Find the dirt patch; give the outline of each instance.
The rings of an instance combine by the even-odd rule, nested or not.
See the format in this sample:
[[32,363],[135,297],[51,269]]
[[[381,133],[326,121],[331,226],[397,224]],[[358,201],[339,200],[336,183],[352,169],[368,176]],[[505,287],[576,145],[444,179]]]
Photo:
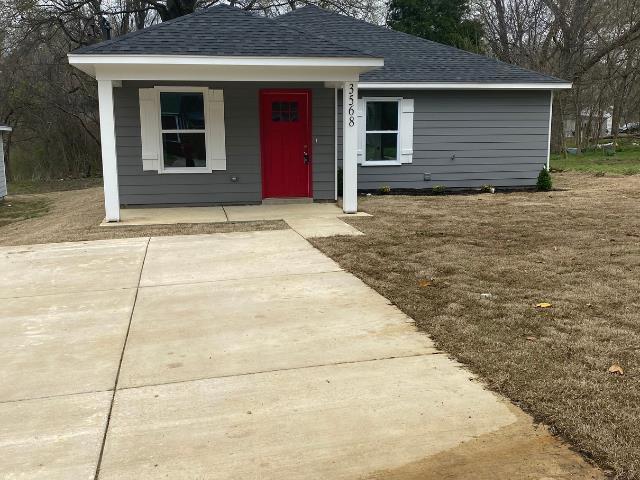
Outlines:
[[29,218],[0,227],[0,245],[18,245],[136,237],[217,233],[245,231],[285,229],[289,227],[283,221],[235,222],[204,224],[183,224],[169,225],[100,227],[99,225],[104,217],[103,202],[103,193],[101,188],[89,188],[89,189],[29,195],[14,195],[7,197],[6,202],[45,202],[49,207],[48,212],[37,218]]
[[456,480],[463,479],[486,480],[542,480],[590,480],[606,478],[600,470],[588,465],[562,442],[550,435],[546,427],[540,425],[532,426],[529,417],[514,407],[510,407],[518,419],[515,423],[488,434],[479,436],[463,443],[456,447],[397,469],[377,472],[365,478],[369,480]]
[[[361,198],[360,207],[374,217],[353,217],[346,220],[367,235],[359,237],[336,237],[312,240],[314,244],[414,318],[419,328],[430,334],[438,346],[468,366],[494,390],[504,394],[571,442],[574,448],[616,472],[619,478],[640,478],[640,340],[640,177],[596,177],[584,174],[554,175],[555,185],[563,190],[543,193],[517,192],[491,195],[423,197],[391,196]],[[615,362],[624,368],[625,376],[615,376],[606,371]],[[551,308],[535,308],[540,301],[553,304]]]

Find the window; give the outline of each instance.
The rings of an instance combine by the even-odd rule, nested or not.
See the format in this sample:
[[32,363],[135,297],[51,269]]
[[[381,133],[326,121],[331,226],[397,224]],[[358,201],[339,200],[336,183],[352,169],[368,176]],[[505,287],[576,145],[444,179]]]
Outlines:
[[372,164],[394,164],[399,163],[399,124],[400,100],[393,98],[389,99],[365,99],[365,155],[364,162]]
[[203,91],[160,91],[161,136],[163,168],[165,171],[195,169],[207,169],[205,115],[205,100]]
[[272,102],[272,121],[277,122],[294,122],[298,121],[298,102]]

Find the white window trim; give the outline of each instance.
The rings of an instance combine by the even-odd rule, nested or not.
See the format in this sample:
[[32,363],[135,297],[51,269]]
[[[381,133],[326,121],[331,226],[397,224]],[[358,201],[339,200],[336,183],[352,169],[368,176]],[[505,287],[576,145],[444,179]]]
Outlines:
[[[363,97],[363,117],[364,127],[362,130],[362,143],[363,153],[361,166],[393,166],[402,165],[401,156],[402,155],[401,148],[401,127],[402,101],[403,97]],[[398,126],[397,130],[375,130],[368,131],[366,126],[367,120],[367,102],[396,102],[398,106]],[[366,160],[366,139],[367,133],[391,133],[396,132],[397,136],[396,140],[397,144],[396,151],[396,160]]]
[[[207,139],[210,134],[211,122],[207,114],[207,101],[208,87],[180,86],[155,86],[154,88],[157,92],[156,101],[157,99],[157,109],[159,117],[159,127],[160,129],[158,150],[159,156],[158,174],[177,174],[194,173],[198,174],[207,173],[211,173],[212,167],[207,150]],[[162,127],[162,110],[160,100],[160,94],[164,92],[200,92],[203,96],[204,117],[205,123],[205,129],[183,130],[164,130]],[[164,146],[162,137],[163,133],[203,133],[205,138],[205,149],[206,167],[167,168],[164,164]]]

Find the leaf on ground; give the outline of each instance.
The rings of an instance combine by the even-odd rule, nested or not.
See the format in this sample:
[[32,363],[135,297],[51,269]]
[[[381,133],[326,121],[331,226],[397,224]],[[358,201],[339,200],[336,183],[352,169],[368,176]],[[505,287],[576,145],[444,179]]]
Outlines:
[[615,375],[624,375],[624,371],[621,366],[617,364],[614,364],[609,367],[608,372]]
[[526,340],[531,341],[536,341],[537,339],[536,337],[532,336],[528,336],[527,335]]
[[419,281],[419,285],[421,288],[425,288],[430,286],[434,283],[430,280],[423,279]]
[[552,307],[552,305],[551,303],[541,302],[536,304],[536,308],[548,308]]

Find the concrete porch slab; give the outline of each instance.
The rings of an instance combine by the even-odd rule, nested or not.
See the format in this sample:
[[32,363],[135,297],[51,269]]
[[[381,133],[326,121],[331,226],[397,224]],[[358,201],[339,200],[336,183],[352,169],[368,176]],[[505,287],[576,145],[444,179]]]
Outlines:
[[251,232],[223,234],[164,237],[153,237],[149,246],[141,281],[142,287],[185,283],[206,282],[244,278],[249,281],[255,278],[266,276],[315,273],[341,270],[339,266],[332,260],[313,248],[302,238],[291,230]]
[[[238,222],[280,220],[284,220],[293,229],[306,238],[339,235],[363,235],[360,231],[340,220],[350,215],[345,214],[335,203],[326,203],[300,202],[288,203],[286,199],[268,199],[272,201],[259,205],[212,207],[180,207],[158,208],[137,208],[121,209],[121,222],[103,222],[101,226],[115,227],[122,226],[156,225],[202,223]],[[352,215],[359,216],[371,216],[366,213],[360,212]]]
[[320,480],[361,479],[381,470],[395,469],[454,447],[465,441],[497,430],[514,422],[516,418],[505,403],[469,380],[470,374],[443,355],[429,355],[247,375],[117,391],[100,477],[102,480],[127,478],[146,479],[240,478]]
[[19,247],[0,247],[0,298],[5,298],[63,293],[129,288],[137,287],[139,274],[148,241],[147,237],[130,239],[38,245]]
[[0,403],[0,478],[6,479],[87,480],[94,479],[108,414],[113,392],[94,393],[56,397],[18,402]]
[[344,272],[323,273],[144,288],[139,291],[120,376],[120,385],[128,387],[330,364],[436,352],[432,342],[426,335],[418,334],[411,320],[355,277]]
[[5,401],[113,389],[130,317],[135,298],[135,289],[115,290],[4,299],[2,303],[2,317],[0,321],[0,335],[2,347],[0,351],[0,402]]
[[121,218],[120,222],[103,222],[101,226],[121,226],[144,225],[160,225],[190,223],[206,223],[227,222],[227,217],[222,207],[172,207],[170,208],[123,208],[120,212]]
[[[308,204],[286,204],[272,205],[268,204],[239,206],[228,206],[224,207],[230,221],[241,221],[270,220],[281,219],[286,221],[290,218],[296,218],[300,217],[309,219],[322,217],[335,218],[347,215],[342,210],[339,206],[334,203],[312,203]],[[371,216],[362,212],[352,215],[363,216]]]

